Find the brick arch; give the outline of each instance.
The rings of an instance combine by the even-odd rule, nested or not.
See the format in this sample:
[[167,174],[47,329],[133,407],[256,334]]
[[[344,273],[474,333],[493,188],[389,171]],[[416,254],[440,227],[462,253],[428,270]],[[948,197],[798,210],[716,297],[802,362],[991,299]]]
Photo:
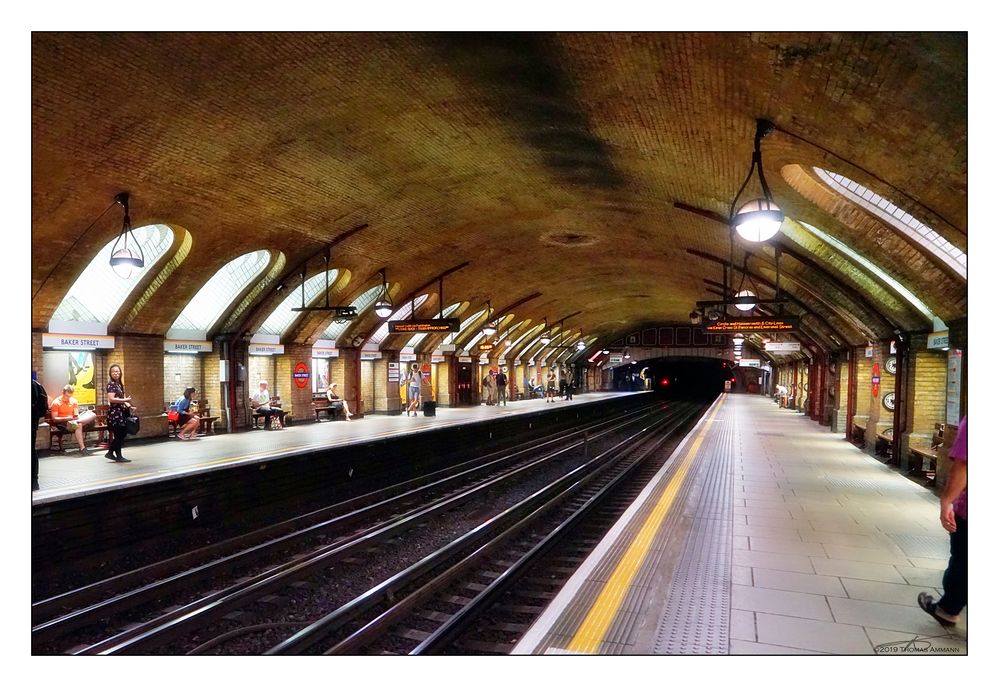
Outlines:
[[[867,257],[920,298],[945,321],[967,313],[967,291],[965,282],[945,268],[926,250],[846,197],[838,193],[816,177],[813,172],[797,164],[788,164],[781,169],[781,175],[790,187],[833,220],[821,228]],[[890,195],[890,191],[876,188],[881,184],[864,179],[865,184],[870,183],[872,189]],[[952,230],[946,237],[954,243],[956,230]]]

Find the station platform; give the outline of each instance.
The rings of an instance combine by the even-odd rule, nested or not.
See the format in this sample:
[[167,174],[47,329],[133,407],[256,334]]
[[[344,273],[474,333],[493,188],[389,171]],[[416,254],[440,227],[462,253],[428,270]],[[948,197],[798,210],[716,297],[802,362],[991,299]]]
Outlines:
[[956,628],[944,629],[917,606],[917,593],[930,590],[937,597],[949,554],[949,537],[939,524],[937,497],[809,419],[759,396],[722,394],[678,447],[667,463],[578,570],[514,650],[513,654],[779,654],[967,654],[967,611]]
[[253,430],[204,436],[196,440],[182,441],[176,438],[125,443],[123,454],[133,462],[115,463],[106,459],[103,450],[93,449],[90,456],[79,455],[74,447],[61,454],[45,455],[40,451],[39,490],[32,492],[32,504],[36,505],[198,473],[222,469],[335,446],[345,446],[459,425],[486,422],[500,418],[598,402],[642,392],[589,392],[575,395],[572,400],[557,399],[552,404],[543,399],[512,400],[505,406],[480,406],[437,409],[436,417],[397,415],[370,414],[350,421],[299,422],[278,431]]

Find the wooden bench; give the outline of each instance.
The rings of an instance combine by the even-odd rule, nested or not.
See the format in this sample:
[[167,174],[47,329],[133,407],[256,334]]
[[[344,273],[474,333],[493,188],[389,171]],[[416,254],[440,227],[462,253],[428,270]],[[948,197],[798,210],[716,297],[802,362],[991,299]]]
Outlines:
[[[221,416],[213,416],[209,405],[204,399],[199,402],[200,414],[197,416],[199,420],[199,426],[198,433],[201,435],[214,434],[214,426]],[[176,436],[179,429],[179,421],[176,422],[168,420],[168,436]],[[170,408],[167,406],[164,412],[164,416],[168,413]]]
[[890,456],[893,444],[893,427],[889,426],[881,428],[879,424],[879,429],[876,436],[875,449],[875,454],[882,456]]
[[[260,413],[257,409],[253,409],[251,416],[252,428],[257,429],[263,429],[266,425],[266,416]],[[280,396],[275,396],[270,399],[269,405],[274,409],[281,410]],[[285,412],[281,417],[282,427],[291,424],[291,416]]]
[[[87,435],[92,432],[97,432],[97,446],[107,443],[106,433],[108,429],[107,424],[107,405],[100,405],[95,407],[96,421],[84,428],[84,443],[87,444]],[[65,423],[53,423],[51,417],[51,410],[42,419],[49,427],[49,451],[57,450],[60,452],[64,451],[63,438],[67,435],[72,435],[73,431],[66,428]],[[53,448],[54,443],[58,445],[57,449]]]
[[315,414],[316,422],[320,422],[320,414],[324,413],[328,416],[330,420],[342,419],[346,417],[343,410],[343,402],[340,400],[330,401],[324,394],[313,396],[312,405]]
[[855,445],[861,448],[867,447],[865,438],[867,421],[869,416],[854,416],[852,421],[851,430],[851,442]]

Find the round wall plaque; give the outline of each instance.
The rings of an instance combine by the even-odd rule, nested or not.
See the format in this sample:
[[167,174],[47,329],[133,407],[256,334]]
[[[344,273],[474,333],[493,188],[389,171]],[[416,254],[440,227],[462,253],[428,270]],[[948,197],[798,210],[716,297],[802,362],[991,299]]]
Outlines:
[[892,356],[886,359],[884,367],[887,372],[893,375],[896,373],[897,361],[896,356]]
[[883,397],[882,401],[882,405],[888,410],[894,412],[895,408],[895,392],[890,392]]

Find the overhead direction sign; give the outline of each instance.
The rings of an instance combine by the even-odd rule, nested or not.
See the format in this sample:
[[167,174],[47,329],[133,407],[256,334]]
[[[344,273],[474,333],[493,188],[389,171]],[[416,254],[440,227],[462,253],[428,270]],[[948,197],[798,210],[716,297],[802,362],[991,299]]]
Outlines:
[[389,326],[389,333],[413,333],[457,332],[460,331],[460,320],[456,318],[446,318],[444,319],[423,319],[391,320],[388,322]]
[[724,333],[747,332],[794,331],[798,329],[800,319],[796,317],[774,317],[772,318],[732,318],[711,323],[703,328],[707,331]]
[[800,352],[801,346],[799,342],[769,342],[765,344],[765,350],[768,352],[786,353],[791,352]]
[[480,351],[489,351],[493,349],[495,344],[491,343],[481,343],[478,347]]

